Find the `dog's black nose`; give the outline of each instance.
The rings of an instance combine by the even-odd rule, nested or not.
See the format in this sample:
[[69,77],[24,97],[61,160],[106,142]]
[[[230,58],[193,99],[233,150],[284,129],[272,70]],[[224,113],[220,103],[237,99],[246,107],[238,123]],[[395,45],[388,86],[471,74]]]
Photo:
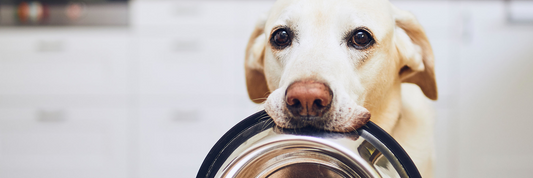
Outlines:
[[328,111],[331,105],[332,98],[332,94],[331,90],[328,86],[323,83],[318,82],[314,81],[299,81],[294,83],[289,86],[286,92],[286,104],[288,109],[292,114],[293,116],[310,117],[319,117],[323,115]]

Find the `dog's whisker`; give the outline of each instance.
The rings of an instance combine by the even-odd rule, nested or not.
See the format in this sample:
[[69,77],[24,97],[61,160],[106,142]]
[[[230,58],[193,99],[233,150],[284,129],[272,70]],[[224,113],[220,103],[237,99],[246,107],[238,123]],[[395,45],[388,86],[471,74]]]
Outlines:
[[354,126],[350,126],[350,127],[352,131],[356,130],[356,129]]
[[250,99],[255,102],[256,101],[260,101],[265,100],[268,98],[266,97],[261,97],[259,98],[258,98]]

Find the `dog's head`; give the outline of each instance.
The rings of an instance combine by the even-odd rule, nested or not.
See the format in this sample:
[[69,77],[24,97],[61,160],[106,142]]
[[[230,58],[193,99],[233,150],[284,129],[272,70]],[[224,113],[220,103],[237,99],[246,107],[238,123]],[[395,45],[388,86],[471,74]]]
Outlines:
[[267,16],[259,20],[247,46],[245,65],[246,78],[249,97],[256,103],[265,102],[265,109],[277,125],[286,128],[296,128],[311,126],[331,131],[346,132],[354,130],[368,121],[372,112],[374,118],[386,117],[379,114],[399,108],[400,86],[402,82],[417,84],[428,98],[436,100],[437,91],[434,73],[433,54],[428,40],[422,28],[412,14],[398,9],[385,0],[368,1],[364,0],[281,0],[276,2]]

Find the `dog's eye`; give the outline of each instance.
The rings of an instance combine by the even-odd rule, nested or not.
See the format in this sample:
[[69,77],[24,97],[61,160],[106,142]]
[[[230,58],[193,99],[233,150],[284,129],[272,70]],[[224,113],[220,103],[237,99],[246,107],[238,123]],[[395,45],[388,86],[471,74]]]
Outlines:
[[273,33],[273,35],[271,39],[271,42],[273,46],[279,49],[285,48],[285,47],[290,45],[291,41],[291,39],[290,32],[284,29],[279,29]]
[[350,40],[351,45],[357,49],[364,49],[370,46],[374,41],[374,40],[370,34],[367,31],[363,30],[356,30],[353,34]]

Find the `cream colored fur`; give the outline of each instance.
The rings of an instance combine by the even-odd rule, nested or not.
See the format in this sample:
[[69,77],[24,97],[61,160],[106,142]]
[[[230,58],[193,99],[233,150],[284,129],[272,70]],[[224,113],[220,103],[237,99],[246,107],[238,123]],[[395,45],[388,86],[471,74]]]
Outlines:
[[[285,94],[287,87],[295,81],[304,80],[312,80],[324,83],[331,88],[333,95],[332,104],[328,115],[322,116],[329,121],[323,125],[322,129],[345,132],[355,129],[351,124],[354,118],[367,110],[371,113],[371,120],[388,132],[401,144],[411,157],[424,177],[432,177],[433,147],[433,123],[430,99],[437,100],[437,91],[434,73],[433,54],[428,40],[422,28],[412,14],[398,9],[385,0],[278,0],[269,13],[258,21],[249,41],[246,51],[245,71],[249,96],[255,103],[264,103],[264,108],[278,126],[289,128],[297,127],[287,122],[291,119],[286,113]],[[367,49],[359,50],[350,47],[343,37],[352,30],[363,27],[369,29],[376,43]],[[281,50],[273,48],[270,43],[271,35],[278,26],[284,26],[293,30],[295,38],[290,46]]]

